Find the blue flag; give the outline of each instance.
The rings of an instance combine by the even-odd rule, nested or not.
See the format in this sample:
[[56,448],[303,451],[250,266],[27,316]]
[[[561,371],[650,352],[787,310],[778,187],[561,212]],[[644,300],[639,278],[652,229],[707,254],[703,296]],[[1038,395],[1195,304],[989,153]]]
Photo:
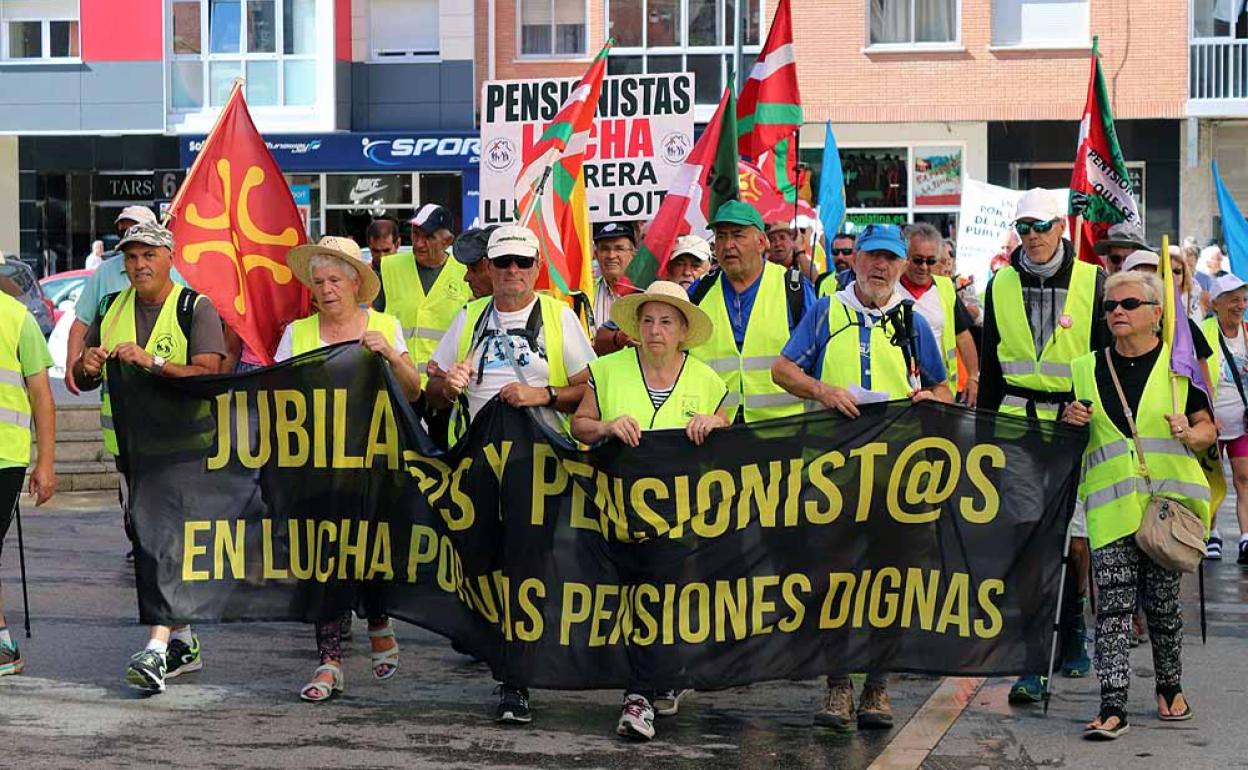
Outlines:
[[[831,255],[831,241],[842,225],[846,209],[843,173],[836,141],[829,121],[826,125],[818,199],[819,216],[823,227],[826,248]],[[832,260],[829,255],[829,269],[832,269]]]
[[1212,168],[1220,214],[1223,239],[1230,258],[1231,272],[1242,278],[1248,276],[1248,224],[1236,203],[1222,181],[1215,161]]

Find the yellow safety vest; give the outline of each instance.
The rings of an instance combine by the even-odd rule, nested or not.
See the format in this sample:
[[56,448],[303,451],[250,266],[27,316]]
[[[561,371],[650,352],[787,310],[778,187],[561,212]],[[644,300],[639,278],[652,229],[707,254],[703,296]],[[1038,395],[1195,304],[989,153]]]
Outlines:
[[771,368],[790,336],[784,267],[765,261],[741,350],[737,348],[726,306],[723,287],[726,276],[720,276],[698,304],[712,319],[712,336],[703,344],[690,350],[691,354],[705,362],[723,379],[728,391],[724,404],[730,422],[734,421],[739,407],[743,405],[746,423],[800,414],[805,410],[803,402],[774,383],[771,377]]
[[22,329],[29,312],[23,304],[5,293],[0,293],[0,458],[23,465],[29,464],[31,452],[31,431],[32,413],[18,354]]
[[[1071,392],[1071,362],[1090,350],[1097,268],[1089,263],[1075,261],[1062,314],[1072,320],[1068,329],[1059,322],[1037,358],[1028,312],[1023,301],[1021,281],[1018,271],[1011,265],[1001,268],[991,282],[990,289],[999,335],[997,353],[1005,382],[1015,387],[1058,394]],[[1003,399],[999,411],[1007,414],[1026,415],[1027,398],[1006,394]],[[1037,416],[1043,420],[1057,420],[1057,405],[1037,404]]]
[[[1150,497],[1149,486],[1141,475],[1134,442],[1106,416],[1095,375],[1096,355],[1088,352],[1072,362],[1075,398],[1089,400],[1093,403],[1089,442],[1085,450],[1079,494],[1085,500],[1090,546],[1097,549],[1135,532],[1139,527]],[[1179,501],[1199,516],[1208,530],[1210,516],[1210,488],[1198,460],[1186,446],[1172,437],[1165,415],[1172,412],[1169,346],[1163,345],[1135,411],[1134,418],[1144,452],[1153,492]],[[1189,385],[1186,378],[1179,378],[1178,387],[1179,404],[1185,403]],[[1117,399],[1117,393],[1110,393],[1108,398]]]
[[[1208,359],[1209,373],[1212,382],[1208,384],[1211,389],[1210,398],[1211,404],[1216,401],[1218,388],[1220,383],[1222,359],[1221,332],[1217,316],[1212,316],[1203,320],[1201,324],[1202,331],[1212,351],[1212,356]],[[1241,329],[1241,334],[1248,332],[1248,328]]]
[[[568,386],[568,374],[564,355],[562,313],[567,304],[544,293],[536,293],[536,297],[539,304],[542,322],[542,331],[549,369],[548,384],[557,388]],[[470,354],[474,333],[482,317],[493,301],[492,297],[482,297],[468,303],[465,308],[466,318],[457,346],[457,360],[462,361]],[[451,419],[449,428],[451,444],[457,441],[466,431],[466,419],[457,419],[458,415]]]
[[[835,296],[831,296],[828,317],[830,338],[823,354],[821,380],[832,386],[848,389],[851,385],[862,386],[860,344],[858,313]],[[905,358],[901,348],[891,343],[889,334],[882,323],[875,323],[870,330],[870,360],[871,390],[885,392],[894,400],[909,398],[911,390]]]
[[690,355],[686,359],[669,396],[657,410],[653,406],[643,377],[637,349],[629,347],[600,358],[590,364],[601,421],[610,421],[624,415],[633,416],[644,430],[683,429],[694,415],[713,415],[727,395],[727,389],[720,377],[706,364]]
[[[291,323],[291,356],[297,356],[324,347],[321,341],[319,331],[319,312]],[[367,308],[368,318],[366,331],[377,331],[384,335],[392,346],[396,344],[395,333],[397,322],[392,315]]]
[[414,255],[410,253],[396,253],[384,257],[382,261],[382,279],[386,296],[386,312],[397,317],[401,322],[411,358],[423,375],[424,368],[457,313],[473,297],[464,279],[467,269],[463,264],[448,256],[427,296],[420,280]]
[[[189,341],[183,333],[177,319],[177,306],[182,293],[190,290],[175,283],[165,300],[144,349],[148,352],[163,358],[168,362],[185,366],[189,361]],[[111,351],[124,342],[137,343],[137,333],[135,320],[137,295],[131,287],[121,292],[111,304],[100,321],[101,345]],[[101,419],[105,449],[114,456],[119,455],[105,367],[101,401]],[[196,304],[203,300],[203,295],[195,297]]]

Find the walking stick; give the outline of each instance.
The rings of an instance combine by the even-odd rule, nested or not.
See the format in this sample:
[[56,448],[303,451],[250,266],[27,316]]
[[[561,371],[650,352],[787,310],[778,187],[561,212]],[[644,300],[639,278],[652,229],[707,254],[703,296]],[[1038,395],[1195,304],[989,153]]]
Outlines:
[[1066,531],[1063,553],[1057,605],[1052,630],[1050,656],[1043,694],[1044,714],[1047,715],[1051,696],[1051,685],[1058,645],[1058,635],[1062,610],[1063,595],[1069,560],[1069,554],[1071,538],[1069,525]]
[[18,539],[20,569],[24,610],[24,624],[26,638],[31,638],[31,630],[26,570],[24,554],[24,541],[20,510],[15,499],[13,514],[16,520]]
[[1196,570],[1198,582],[1201,587],[1201,644],[1208,644],[1208,627],[1204,618],[1204,561],[1202,558],[1201,566]]

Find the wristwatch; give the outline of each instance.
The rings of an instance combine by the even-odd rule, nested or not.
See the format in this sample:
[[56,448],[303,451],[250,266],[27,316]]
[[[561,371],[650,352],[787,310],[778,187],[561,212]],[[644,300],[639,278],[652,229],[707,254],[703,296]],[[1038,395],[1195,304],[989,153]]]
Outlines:
[[154,374],[160,374],[167,360],[160,356],[153,356],[153,360],[152,364],[149,368],[149,371]]
[[548,396],[547,407],[553,407],[557,402],[558,393],[555,387],[548,385],[546,389]]

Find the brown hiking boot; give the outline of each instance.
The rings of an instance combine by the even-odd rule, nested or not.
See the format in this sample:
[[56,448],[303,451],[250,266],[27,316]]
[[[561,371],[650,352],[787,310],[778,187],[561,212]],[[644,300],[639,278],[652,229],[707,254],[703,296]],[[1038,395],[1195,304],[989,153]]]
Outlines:
[[893,716],[889,696],[885,687],[871,686],[866,686],[863,690],[861,701],[857,715],[857,722],[859,729],[889,729],[893,727]]
[[842,684],[829,684],[826,691],[822,710],[816,713],[813,718],[814,724],[829,727],[838,730],[847,730],[852,727],[854,712],[854,701],[852,685],[848,683]]

